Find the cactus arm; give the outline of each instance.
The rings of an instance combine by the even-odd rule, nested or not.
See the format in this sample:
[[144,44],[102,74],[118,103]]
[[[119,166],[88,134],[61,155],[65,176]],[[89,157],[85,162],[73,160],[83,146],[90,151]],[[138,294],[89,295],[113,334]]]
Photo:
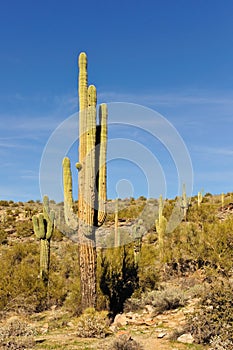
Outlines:
[[106,181],[106,173],[107,175],[106,166],[107,143],[107,119],[108,115],[107,106],[106,104],[101,104],[99,108],[99,116],[100,130],[100,134],[99,139],[100,137],[99,156],[99,167],[98,190],[98,198],[99,202],[98,215],[98,222],[99,226],[103,224],[106,218],[106,209],[107,195],[106,186],[107,188]]
[[50,211],[49,220],[47,221],[47,225],[46,238],[48,240],[50,240],[54,230],[55,213],[53,210],[52,210]]
[[68,226],[74,230],[77,230],[78,226],[78,224],[77,217],[73,211],[73,204],[72,183],[72,177],[70,165],[70,161],[68,157],[63,158],[63,177],[64,197],[64,213],[65,221]]
[[44,236],[44,232],[41,232],[39,223],[39,219],[38,217],[34,215],[32,218],[33,225],[33,229],[36,235],[37,239],[42,239]]

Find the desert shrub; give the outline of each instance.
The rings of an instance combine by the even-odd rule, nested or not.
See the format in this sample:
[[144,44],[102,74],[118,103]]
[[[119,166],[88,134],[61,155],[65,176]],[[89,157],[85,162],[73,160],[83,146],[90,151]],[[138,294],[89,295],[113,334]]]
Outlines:
[[0,200],[0,206],[8,207],[9,206],[9,202],[5,200]]
[[142,346],[128,335],[126,334],[124,334],[120,336],[115,340],[109,349],[110,350],[143,350]]
[[[43,310],[53,305],[63,306],[67,296],[72,297],[72,303],[69,307],[75,311],[78,306],[78,297],[79,289],[76,282],[78,277],[77,251],[73,244],[67,244],[56,253],[51,251],[51,259],[49,279],[49,286],[48,290],[39,276],[40,256],[39,249],[39,242],[34,243],[19,243],[3,251],[0,257],[1,270],[0,271],[0,310],[8,311],[13,310],[22,313],[22,312],[29,313]],[[57,256],[59,252],[60,257]]]
[[189,328],[194,338],[197,343],[208,344],[213,339],[218,339],[215,337],[220,337],[222,343],[227,340],[233,342],[233,310],[232,287],[228,283],[224,282],[216,282],[211,285],[201,299],[197,310],[189,320]]
[[39,270],[39,255],[37,251],[37,244],[25,244],[17,244],[10,248],[3,251],[0,260],[1,267],[0,274],[0,310],[6,309],[7,310],[14,310],[20,312],[30,312],[41,308],[44,304],[46,299],[45,296],[45,291],[42,281],[38,278]]
[[16,222],[16,232],[18,237],[28,237],[32,235],[33,233],[33,228],[32,221],[28,220],[22,220],[24,221],[20,221]]
[[140,299],[138,298],[132,298],[127,300],[125,304],[124,311],[128,312],[129,311],[138,311],[143,309],[146,305],[150,305],[154,307],[157,313],[162,313],[167,310],[175,309],[179,307],[183,307],[186,303],[187,299],[184,293],[180,288],[174,287],[168,287],[163,290],[158,290],[145,293],[142,294]]
[[77,246],[72,242],[68,242],[57,249],[56,253],[55,255],[55,251],[51,251],[50,267],[49,280],[49,288],[48,292],[49,306],[54,305],[61,306],[65,304],[67,309],[71,311],[74,314],[78,314],[80,310],[80,296],[79,273],[79,267],[77,262],[78,258],[78,250]]
[[8,349],[15,350],[22,349],[31,348],[35,345],[34,336],[36,332],[35,331],[31,326],[24,321],[21,320],[15,317],[11,317],[4,325],[0,326],[0,343],[1,349]]
[[138,269],[139,287],[141,292],[144,292],[156,289],[158,285],[159,277],[159,273],[157,268],[156,270],[156,265],[158,268],[158,252],[155,245],[148,244],[144,243],[141,248],[141,252],[140,252]]
[[122,219],[135,219],[139,217],[139,216],[142,212],[146,204],[147,203],[143,202],[138,203],[135,201],[131,201],[127,206],[125,202],[123,202],[123,208],[121,208],[121,201],[119,204],[119,220]]
[[222,337],[221,336],[217,336],[213,338],[214,339],[210,341],[211,347],[210,346],[209,350],[232,350],[233,348],[233,341],[228,339],[222,339]]
[[0,244],[7,244],[8,240],[7,241],[8,234],[2,229],[0,229]]
[[82,337],[99,338],[103,338],[107,335],[109,331],[108,332],[109,321],[107,316],[108,312],[104,311],[99,312],[92,308],[87,308],[84,312],[78,319],[77,328],[76,327],[77,336]]
[[54,232],[52,238],[53,241],[59,242],[63,240],[63,235],[55,226]]
[[124,303],[127,298],[129,298],[138,287],[138,283],[137,268],[134,263],[133,251],[133,247],[130,245],[126,246],[117,248],[110,248],[102,255],[101,266],[101,270],[99,276],[99,285],[102,292],[109,300],[109,307],[113,318],[118,313],[122,312]]

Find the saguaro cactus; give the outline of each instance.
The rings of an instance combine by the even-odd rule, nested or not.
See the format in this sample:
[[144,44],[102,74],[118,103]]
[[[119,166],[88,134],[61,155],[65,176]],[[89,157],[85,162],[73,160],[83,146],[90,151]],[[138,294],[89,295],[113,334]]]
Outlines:
[[134,224],[133,228],[133,232],[134,250],[134,262],[135,266],[138,266],[139,260],[139,255],[141,250],[142,242],[142,237],[144,233],[143,221],[144,220],[140,219]]
[[157,234],[158,232],[158,240],[159,250],[160,262],[164,262],[164,238],[166,231],[167,224],[167,220],[163,215],[162,213],[163,209],[163,201],[162,194],[159,198],[159,215],[158,219],[156,219],[155,223]]
[[223,209],[224,205],[224,201],[225,197],[223,192],[221,195],[221,206]]
[[198,206],[199,208],[202,202],[203,198],[203,196],[202,191],[199,191],[198,194]]
[[118,226],[119,218],[119,202],[118,198],[116,198],[115,203],[115,229],[114,246],[116,247],[120,246],[120,235]]
[[190,204],[190,203],[187,197],[186,192],[186,187],[184,183],[183,185],[182,195],[181,202],[181,207],[183,211],[183,215],[185,220],[186,220],[187,212],[189,208]]
[[96,306],[96,258],[95,235],[96,228],[104,222],[106,214],[106,160],[107,138],[107,106],[104,104],[100,105],[99,112],[99,126],[96,122],[96,117],[97,113],[96,108],[97,99],[95,86],[91,84],[88,88],[87,77],[87,58],[85,53],[80,53],[79,58],[79,161],[76,165],[79,172],[78,179],[78,219],[72,211],[72,182],[70,166],[70,160],[66,157],[63,161],[64,206],[66,223],[73,229],[78,231],[79,249],[79,257],[81,284],[82,309]]
[[44,196],[43,201],[43,213],[39,214],[39,216],[33,216],[32,221],[33,219],[33,227],[37,238],[40,239],[40,275],[43,281],[47,284],[48,282],[49,273],[50,255],[50,242],[54,229],[54,221],[55,215],[54,211],[49,209],[49,200],[47,196]]

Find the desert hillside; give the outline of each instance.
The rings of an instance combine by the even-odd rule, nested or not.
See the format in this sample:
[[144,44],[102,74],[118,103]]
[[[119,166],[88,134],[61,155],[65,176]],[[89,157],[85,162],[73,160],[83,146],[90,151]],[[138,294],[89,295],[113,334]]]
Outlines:
[[[162,214],[167,226],[163,231],[159,223],[159,200],[153,199],[147,200],[143,197],[118,200],[116,211],[116,201],[108,201],[108,217],[97,233],[97,310],[88,309],[81,315],[78,252],[78,244],[75,233],[66,230],[63,213],[63,203],[50,202],[50,207],[55,210],[55,219],[57,224],[50,241],[50,258],[49,275],[47,283],[40,277],[40,242],[34,233],[32,219],[44,210],[41,201],[30,201],[26,203],[0,200],[0,218],[1,222],[0,235],[1,248],[0,305],[1,318],[0,339],[1,349],[146,349],[233,349],[233,311],[232,294],[233,272],[232,266],[233,250],[233,192],[222,195],[207,194],[199,201],[196,195],[189,200],[184,214],[184,207],[177,205],[177,200],[164,200]],[[174,230],[168,230],[168,223],[176,205],[177,214],[182,215],[182,220]],[[156,212],[157,222],[152,214]]]

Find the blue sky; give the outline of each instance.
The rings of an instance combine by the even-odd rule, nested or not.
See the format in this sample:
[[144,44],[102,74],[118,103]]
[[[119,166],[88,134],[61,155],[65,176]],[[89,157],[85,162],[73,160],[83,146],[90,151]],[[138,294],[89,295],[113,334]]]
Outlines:
[[[233,1],[204,0],[118,1],[42,1],[16,1],[0,2],[0,119],[1,123],[0,136],[1,171],[0,176],[0,199],[27,200],[40,198],[39,173],[41,157],[45,146],[53,130],[63,121],[78,110],[77,97],[77,56],[82,51],[87,52],[89,61],[89,82],[97,85],[98,95],[98,102],[123,102],[139,104],[155,110],[165,117],[177,130],[183,139],[191,156],[194,175],[193,194],[202,189],[206,192],[217,193],[232,191],[233,153],[232,133],[233,125]],[[108,177],[108,187],[109,197],[116,197],[116,185],[122,179],[129,181],[134,189],[132,196],[147,195],[143,177],[138,169],[134,171],[135,165],[130,168],[129,162],[121,161],[109,164]],[[155,151],[167,179],[167,196],[175,196],[177,190],[172,181],[171,172],[175,171],[170,158],[163,153],[162,147],[157,147]],[[125,186],[125,196],[130,195],[129,186]],[[119,129],[111,133],[120,138]],[[119,194],[124,196],[124,185]]]

